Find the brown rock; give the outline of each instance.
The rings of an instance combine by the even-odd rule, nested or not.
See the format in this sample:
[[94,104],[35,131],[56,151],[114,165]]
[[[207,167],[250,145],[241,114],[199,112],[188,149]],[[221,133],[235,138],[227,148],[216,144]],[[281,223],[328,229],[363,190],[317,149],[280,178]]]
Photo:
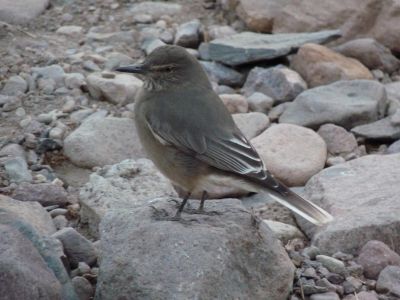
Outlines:
[[230,113],[244,113],[248,112],[248,103],[245,97],[241,95],[237,94],[221,94],[219,96],[227,108]]
[[342,127],[332,124],[326,124],[319,127],[318,133],[324,140],[327,144],[328,152],[333,155],[341,155],[341,154],[345,155],[355,151],[358,145],[356,140],[353,134],[352,134]]
[[299,73],[303,77],[310,87],[325,85],[336,81],[343,80],[366,79],[373,79],[372,75],[368,69],[358,61],[354,59],[346,57],[329,49],[330,48],[315,44],[306,44],[301,47],[291,62],[291,67]]
[[386,266],[391,265],[396,265],[400,266],[400,256],[395,252],[390,249],[387,245],[380,241],[373,240],[366,243],[362,249],[358,258],[358,263],[363,266],[364,270],[364,275],[368,278],[373,279],[377,279],[380,273]]
[[233,118],[235,122],[238,127],[243,133],[247,139],[251,139],[257,136],[265,130],[270,124],[268,116],[262,113],[258,112],[253,112],[249,113],[233,114]]
[[269,128],[256,138],[252,139],[252,143],[265,163],[266,167],[278,178],[286,184],[290,186],[302,186],[315,174],[322,170],[325,164],[327,153],[327,149],[324,140],[316,133],[310,129],[295,125],[289,124],[279,124]]
[[11,196],[15,199],[23,201],[36,201],[44,206],[55,205],[65,206],[68,202],[68,195],[64,188],[58,185],[50,183],[43,183],[37,184],[23,183],[16,188]]

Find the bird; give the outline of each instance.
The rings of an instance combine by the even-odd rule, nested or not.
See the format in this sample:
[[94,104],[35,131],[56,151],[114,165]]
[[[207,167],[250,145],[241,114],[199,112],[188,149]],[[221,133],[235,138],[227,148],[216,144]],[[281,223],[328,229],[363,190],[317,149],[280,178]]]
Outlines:
[[272,198],[312,223],[322,225],[332,221],[333,217],[327,212],[315,204],[303,198],[289,189],[269,171],[253,146],[236,125],[231,115],[219,97],[214,91],[205,71],[197,59],[182,47],[175,45],[165,45],[155,49],[140,63],[118,67],[114,71],[134,74],[142,79],[143,83],[134,100],[134,119],[140,141],[148,156],[159,170],[174,184],[187,192],[172,220],[179,220],[191,193],[202,194],[199,211],[203,210],[208,191],[216,186],[236,186],[248,192],[269,194]]

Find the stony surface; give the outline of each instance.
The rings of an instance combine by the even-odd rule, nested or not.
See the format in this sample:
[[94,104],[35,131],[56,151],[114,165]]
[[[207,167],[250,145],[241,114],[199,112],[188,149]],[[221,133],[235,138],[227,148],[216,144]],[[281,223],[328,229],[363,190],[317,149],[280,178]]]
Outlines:
[[0,224],[0,277],[1,281],[0,290],[1,299],[28,299],[37,300],[41,299],[52,300],[62,299],[62,293],[60,284],[39,253],[32,243],[17,230],[10,226]]
[[366,243],[361,250],[358,257],[357,262],[363,267],[364,271],[364,275],[368,278],[373,279],[377,279],[379,274],[386,266],[391,265],[395,265],[400,266],[400,256],[386,245],[379,241],[375,241],[373,240]]
[[228,67],[222,64],[214,62],[202,61],[201,60],[201,64],[207,73],[211,80],[219,84],[231,86],[237,86],[242,84],[244,76],[240,73],[235,70]]
[[394,296],[395,297],[400,297],[400,267],[398,266],[387,266],[386,268],[382,270],[377,281],[377,287],[376,287],[378,292],[389,293],[389,294]]
[[219,96],[227,108],[230,113],[244,113],[248,112],[248,103],[245,97],[239,94],[220,94]]
[[234,121],[238,127],[243,133],[247,139],[251,139],[257,136],[265,130],[270,124],[268,116],[264,114],[257,112],[251,112],[253,113],[248,113],[234,114],[233,117]]
[[127,118],[121,118],[110,117],[106,118],[95,118],[86,121],[68,136],[64,142],[64,152],[75,165],[90,168],[96,166],[102,166],[118,162],[128,157],[137,158],[144,157],[143,151],[137,136],[134,121]]
[[300,93],[307,89],[307,84],[298,73],[286,67],[279,65],[280,66],[269,68],[263,68],[257,67],[252,69],[249,74],[243,87],[243,91],[246,96],[249,96],[256,92],[262,93],[274,99],[275,103],[280,103],[293,100]]
[[[335,218],[333,222],[328,225],[317,230],[298,219],[302,227],[308,235],[313,236],[313,242],[325,253],[331,254],[340,251],[348,253],[357,253],[368,240],[379,240],[398,249],[400,242],[395,233],[399,230],[400,222],[398,213],[399,205],[396,196],[398,192],[396,183],[399,179],[399,172],[397,171],[400,166],[399,154],[391,155],[371,155],[363,157],[335,166],[326,169],[315,176],[308,182],[305,189],[307,198],[327,209]],[[370,178],[374,177],[374,185],[370,184]]]
[[274,100],[270,97],[262,93],[256,92],[247,97],[247,99],[249,106],[249,110],[253,112],[257,112],[266,113],[271,109],[274,103]]
[[130,210],[135,207],[144,199],[151,199],[166,196],[176,196],[176,193],[169,181],[159,173],[151,162],[145,158],[137,161],[131,160],[125,160],[118,164],[110,166],[106,166],[90,176],[90,180],[85,187],[83,187],[80,193],[80,200],[82,204],[81,217],[83,223],[87,223],[92,234],[98,236],[98,225],[106,212],[115,209],[126,209]]
[[355,80],[351,81],[342,81],[325,86],[317,87],[306,91],[299,95],[284,111],[279,120],[280,123],[291,123],[308,127],[317,128],[326,123],[331,123],[350,129],[355,126],[368,123],[374,121],[383,116],[386,105],[386,95],[384,87],[378,82],[366,80]]
[[346,57],[323,46],[315,44],[304,44],[299,50],[292,60],[290,66],[301,75],[310,87],[314,87],[327,84],[341,80],[368,79],[373,79],[371,72],[357,60]]
[[289,124],[281,124],[272,126],[251,141],[263,160],[268,170],[285,183],[290,186],[302,186],[315,174],[322,170],[325,164],[327,152],[326,144],[322,138],[312,130],[298,126]]
[[220,39],[216,39],[210,42],[209,52],[211,59],[225,64],[234,66],[254,62],[265,60],[268,60],[286,55],[295,49],[306,43],[322,43],[339,36],[339,31],[322,31],[320,32],[293,34],[286,34],[268,35],[250,32],[245,32]]
[[[144,297],[154,299],[174,298],[179,299],[195,298],[200,296],[208,299],[226,297],[232,298],[280,300],[288,296],[293,277],[293,266],[286,254],[267,226],[253,227],[249,213],[241,206],[239,201],[234,199],[225,199],[207,204],[207,209],[221,212],[223,215],[210,216],[198,215],[185,216],[191,224],[185,225],[179,222],[167,222],[154,219],[154,211],[147,201],[141,201],[141,205],[130,211],[117,211],[109,213],[101,224],[101,259],[99,281],[96,293],[96,299],[108,299],[112,297]],[[170,215],[175,209],[175,205],[165,199],[152,202],[156,209],[165,209]],[[135,278],[129,278],[133,271],[136,274]],[[163,255],[166,253],[173,253],[173,255]],[[158,256],[161,259],[150,259]],[[157,281],[157,286],[151,283]],[[134,243],[138,239],[141,243]]]
[[301,239],[305,239],[305,237],[303,233],[296,227],[285,223],[269,220],[263,220],[263,221],[273,232],[276,237],[280,240],[281,240],[283,244],[287,244],[289,241],[297,238]]
[[335,48],[335,51],[339,52],[345,56],[354,58],[360,61],[360,62],[371,70],[378,69],[388,73],[392,73],[398,69],[400,65],[400,61],[392,54],[390,50],[375,40],[370,38],[364,38],[362,39],[358,39],[347,42]]

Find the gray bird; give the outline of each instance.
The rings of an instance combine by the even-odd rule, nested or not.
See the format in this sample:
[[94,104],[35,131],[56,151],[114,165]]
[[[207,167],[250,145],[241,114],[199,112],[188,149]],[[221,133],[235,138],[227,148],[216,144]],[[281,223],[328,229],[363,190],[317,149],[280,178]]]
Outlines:
[[313,203],[302,198],[293,192],[280,182],[268,171],[260,157],[254,148],[235,124],[230,114],[212,87],[204,70],[197,60],[183,48],[178,46],[162,46],[153,51],[141,64],[116,68],[116,71],[140,74],[144,81],[143,86],[136,98],[134,114],[139,137],[145,150],[158,169],[175,184],[187,192],[173,220],[178,220],[191,193],[203,194],[199,209],[203,209],[206,192],[216,186],[237,186],[250,192],[267,193],[277,201],[295,212],[314,224],[325,224],[333,219],[331,215]]

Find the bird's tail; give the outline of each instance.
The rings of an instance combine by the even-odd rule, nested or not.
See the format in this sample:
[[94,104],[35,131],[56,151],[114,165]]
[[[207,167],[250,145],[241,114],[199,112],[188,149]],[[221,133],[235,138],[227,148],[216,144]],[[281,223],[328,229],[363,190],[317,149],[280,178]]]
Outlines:
[[310,201],[303,198],[291,190],[279,181],[275,179],[269,178],[273,182],[264,182],[263,187],[258,186],[259,190],[257,191],[269,194],[274,200],[275,200],[301,216],[312,223],[318,225],[322,225],[332,221],[334,217],[326,211]]

